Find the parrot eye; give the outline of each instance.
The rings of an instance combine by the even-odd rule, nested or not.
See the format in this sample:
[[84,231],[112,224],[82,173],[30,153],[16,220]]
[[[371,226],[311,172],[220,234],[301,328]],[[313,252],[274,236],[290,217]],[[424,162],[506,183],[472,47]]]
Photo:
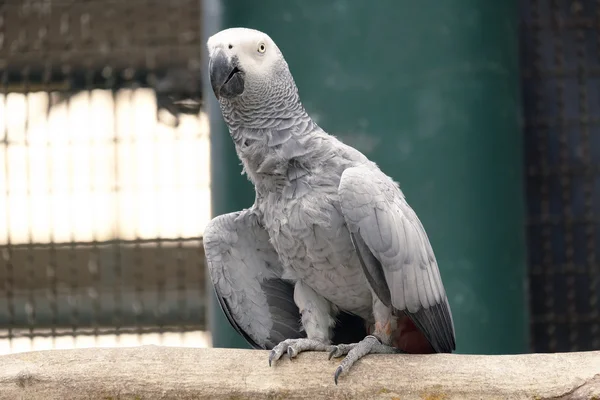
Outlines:
[[266,50],[266,45],[265,47],[264,43],[260,43],[258,46],[257,52],[258,51],[260,53],[264,53]]

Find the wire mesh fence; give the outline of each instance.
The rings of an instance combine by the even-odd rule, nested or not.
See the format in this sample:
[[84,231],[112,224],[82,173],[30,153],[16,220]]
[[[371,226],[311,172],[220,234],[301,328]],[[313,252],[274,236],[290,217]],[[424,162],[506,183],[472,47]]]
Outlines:
[[0,231],[0,341],[27,338],[160,332],[182,332],[203,330],[205,320],[203,255],[200,236],[210,214],[208,131],[206,119],[200,109],[200,0],[151,1],[10,0],[0,3]]
[[549,0],[527,0],[522,2],[522,49],[527,179],[528,237],[530,276],[532,350],[542,352],[553,351],[577,351],[600,349],[600,316],[599,312],[600,274],[597,253],[600,244],[598,230],[600,211],[600,24],[600,2],[592,0],[579,1]]

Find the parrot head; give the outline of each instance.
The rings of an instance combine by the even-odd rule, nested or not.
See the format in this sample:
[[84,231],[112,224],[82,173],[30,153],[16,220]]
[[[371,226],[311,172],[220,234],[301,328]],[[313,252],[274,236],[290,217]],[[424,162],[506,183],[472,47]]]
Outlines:
[[288,66],[280,50],[271,38],[266,34],[256,30],[245,28],[230,28],[221,31],[210,37],[207,42],[210,81],[215,96],[220,100],[230,101],[237,98],[245,98],[249,101],[279,94],[293,83]]

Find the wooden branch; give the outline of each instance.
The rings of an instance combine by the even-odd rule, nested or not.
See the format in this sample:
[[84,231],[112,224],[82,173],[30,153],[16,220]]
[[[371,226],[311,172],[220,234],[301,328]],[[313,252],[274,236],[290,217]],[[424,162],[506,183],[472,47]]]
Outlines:
[[333,374],[340,360],[327,361],[327,353],[304,353],[294,360],[283,359],[270,368],[267,361],[268,352],[247,350],[178,348],[150,346],[131,348],[61,350],[23,353],[0,357],[0,399],[106,399],[301,399],[372,399],[376,398],[391,399],[600,399],[600,352],[490,356],[445,354],[429,355],[371,355],[356,364],[349,374],[342,375],[338,387],[333,383]]

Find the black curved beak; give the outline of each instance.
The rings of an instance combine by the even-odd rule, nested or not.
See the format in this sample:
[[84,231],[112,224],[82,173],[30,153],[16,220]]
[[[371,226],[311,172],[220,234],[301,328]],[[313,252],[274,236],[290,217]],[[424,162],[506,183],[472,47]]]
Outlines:
[[239,67],[237,57],[229,58],[223,50],[219,50],[209,59],[209,70],[211,85],[214,93],[218,100],[220,97],[231,98],[241,95],[244,90],[244,76],[243,72]]

